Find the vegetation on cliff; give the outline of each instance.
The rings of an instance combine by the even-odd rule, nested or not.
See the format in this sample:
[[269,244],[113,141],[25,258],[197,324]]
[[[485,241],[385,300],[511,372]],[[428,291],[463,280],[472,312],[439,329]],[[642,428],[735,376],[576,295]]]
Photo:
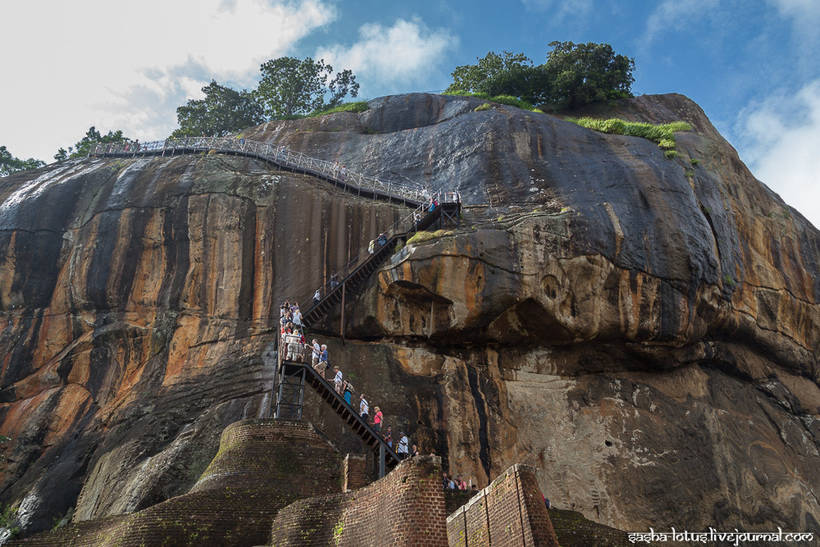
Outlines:
[[475,65],[458,66],[452,73],[453,82],[446,90],[450,94],[479,93],[489,96],[510,96],[541,107],[550,109],[575,108],[586,104],[631,96],[631,86],[633,82],[634,59],[616,54],[609,44],[561,42],[555,41],[548,44],[553,49],[548,52],[546,63],[537,66],[524,54],[505,51],[501,54],[490,52]]
[[32,158],[24,160],[18,158],[12,155],[8,150],[6,146],[0,146],[0,176],[6,176],[15,172],[25,170],[37,168],[46,165],[43,161]]
[[692,127],[689,123],[682,121],[660,124],[654,124],[642,122],[631,122],[616,118],[604,119],[598,119],[587,117],[578,118],[569,117],[565,119],[583,127],[605,133],[641,137],[657,143],[659,147],[667,151],[674,150],[676,145],[675,133],[681,131],[691,131]]
[[346,69],[333,75],[333,67],[320,58],[318,62],[309,57],[302,60],[291,57],[282,57],[264,62],[260,68],[262,76],[254,95],[262,106],[267,117],[271,119],[285,119],[338,106],[347,95],[355,98],[358,94],[359,85],[351,70]]
[[224,136],[247,127],[260,124],[264,121],[263,106],[256,100],[252,93],[246,90],[239,91],[223,86],[213,80],[201,89],[206,98],[199,100],[190,100],[184,105],[177,108],[177,119],[180,127],[172,133],[172,137],[181,137],[206,135],[213,136]]
[[123,135],[123,130],[110,131],[104,135],[99,132],[94,126],[91,126],[83,137],[73,146],[69,146],[68,150],[61,147],[53,158],[58,161],[62,161],[67,159],[87,156],[93,146],[99,143],[116,143],[131,142],[131,139]]

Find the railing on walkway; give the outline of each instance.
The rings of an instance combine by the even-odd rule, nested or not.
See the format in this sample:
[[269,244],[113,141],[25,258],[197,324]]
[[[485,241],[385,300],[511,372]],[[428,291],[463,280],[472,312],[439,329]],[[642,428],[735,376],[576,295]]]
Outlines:
[[319,159],[286,148],[262,142],[233,137],[190,137],[188,138],[168,139],[143,143],[132,142],[122,143],[98,143],[89,151],[89,156],[101,156],[130,157],[150,155],[174,155],[180,153],[195,153],[212,151],[258,158],[291,170],[317,175],[332,181],[346,190],[354,193],[388,197],[414,207],[430,201],[433,197],[426,185],[411,181],[396,183],[389,181],[385,182],[377,178],[352,171],[336,162]]

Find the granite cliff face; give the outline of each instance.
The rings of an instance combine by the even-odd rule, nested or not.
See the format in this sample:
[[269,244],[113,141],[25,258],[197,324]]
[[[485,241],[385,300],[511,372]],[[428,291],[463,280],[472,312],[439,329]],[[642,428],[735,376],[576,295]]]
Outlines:
[[[678,158],[668,160],[653,142],[594,132],[551,116],[500,106],[477,112],[478,99],[416,94],[375,99],[366,112],[267,124],[244,133],[395,181],[410,179],[460,191],[465,204],[462,224],[441,237],[404,247],[346,309],[346,343],[329,337],[331,356],[385,411],[388,422],[410,430],[422,450],[440,453],[453,469],[484,482],[517,461],[538,466],[540,486],[556,506],[578,510],[594,520],[627,530],[661,526],[820,529],[820,370],[817,363],[820,338],[820,233],[751,175],[695,104],[678,95],[638,97],[608,108],[606,114],[655,122],[686,120],[696,129],[678,135]],[[3,503],[20,503],[18,514],[27,530],[42,529],[72,508],[75,521],[138,510],[189,490],[216,452],[220,431],[232,421],[266,415],[273,372],[270,350],[276,305],[287,297],[307,300],[313,288],[406,211],[396,206],[355,198],[310,177],[282,172],[252,160],[214,155],[170,158],[78,161],[0,180],[0,433],[4,435],[0,488]],[[335,418],[313,400],[308,419],[346,451],[361,449]],[[338,314],[321,327],[339,333]]]

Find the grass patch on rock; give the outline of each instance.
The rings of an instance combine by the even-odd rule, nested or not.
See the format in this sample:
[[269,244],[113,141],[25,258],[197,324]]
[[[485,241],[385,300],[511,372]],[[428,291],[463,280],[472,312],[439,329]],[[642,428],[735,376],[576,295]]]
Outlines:
[[[567,117],[566,120],[586,128],[605,133],[640,137],[656,142],[661,149],[673,152],[676,145],[675,132],[692,130],[692,126],[687,122],[679,121],[663,124],[653,124],[642,122],[630,122],[616,118],[606,119],[599,119],[586,117],[578,118]],[[666,157],[671,159],[677,155],[676,151],[674,154],[666,154]]]
[[369,107],[366,101],[359,101],[355,102],[344,103],[335,107],[310,113],[307,117],[314,117],[341,112],[351,112],[358,113],[363,112],[369,109]]
[[[463,91],[461,90],[456,90],[444,93],[444,95],[474,97],[487,100],[496,103],[515,107],[534,112],[542,112],[531,104],[514,96],[504,95],[491,96],[487,93]],[[481,108],[482,104],[474,110],[485,110],[490,107]]]
[[439,229],[435,231],[421,231],[417,232],[411,237],[407,241],[407,245],[419,243],[452,234],[452,231]]

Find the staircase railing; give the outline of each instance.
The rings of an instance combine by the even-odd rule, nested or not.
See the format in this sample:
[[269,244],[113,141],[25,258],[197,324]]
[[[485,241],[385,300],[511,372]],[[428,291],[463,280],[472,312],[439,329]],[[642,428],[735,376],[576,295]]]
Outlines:
[[258,158],[292,170],[318,175],[334,182],[348,191],[393,197],[412,206],[418,206],[432,199],[431,193],[427,185],[412,181],[397,183],[380,179],[353,171],[338,163],[309,156],[300,152],[289,150],[285,146],[233,137],[186,137],[147,142],[98,143],[89,151],[89,156],[130,156],[161,155],[183,153],[193,153],[213,151]]
[[[416,231],[416,227],[423,223],[428,214],[436,214],[428,212],[429,205],[432,200],[440,201],[443,192],[438,191],[426,202],[415,208],[412,212],[398,220],[382,232],[385,237],[385,242],[390,241],[393,237],[408,234]],[[374,256],[380,249],[377,236],[374,240],[375,249],[373,255],[367,250],[362,250],[354,256],[341,268],[334,272],[335,279],[327,279],[322,286],[318,287],[321,299],[325,298],[345,281],[359,267]],[[312,308],[314,304],[311,300],[310,306],[305,306],[305,309]]]

